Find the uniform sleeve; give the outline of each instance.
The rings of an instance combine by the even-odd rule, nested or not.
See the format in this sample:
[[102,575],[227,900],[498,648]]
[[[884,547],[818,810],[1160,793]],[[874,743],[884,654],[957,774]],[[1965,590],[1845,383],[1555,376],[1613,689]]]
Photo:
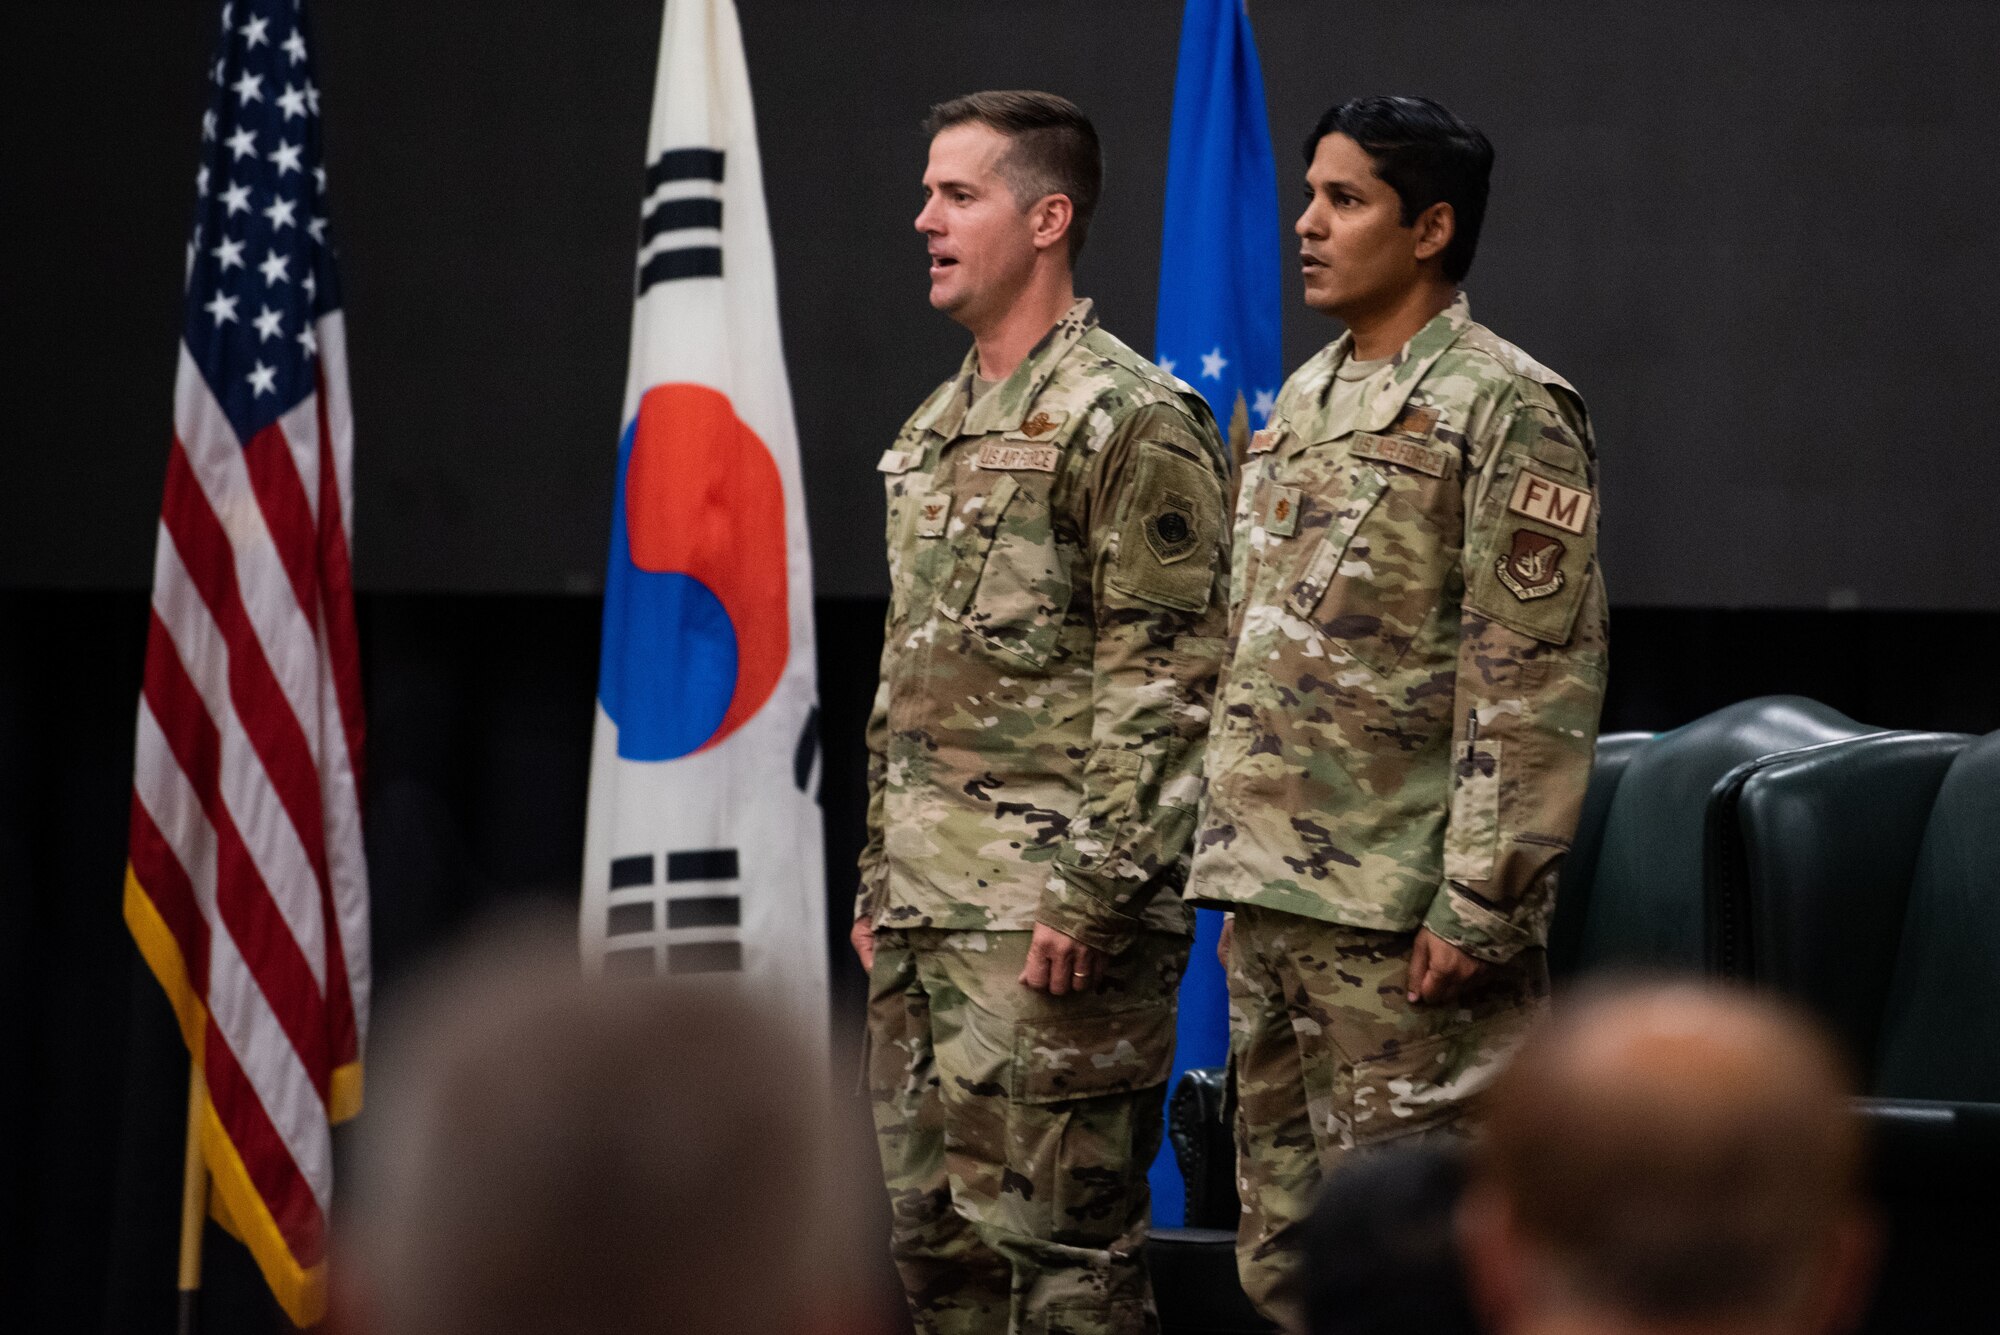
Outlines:
[[1182,875],[1200,801],[1202,757],[1223,645],[1229,541],[1227,460],[1213,422],[1175,404],[1142,407],[1121,423],[1080,480],[1081,537],[1091,572],[1095,623],[1091,750],[1085,761],[1083,801],[1058,853],[1038,910],[1038,921],[1101,950],[1120,952],[1137,936],[1145,907],[1165,883]]
[[866,843],[858,858],[859,886],[855,906],[855,918],[874,918],[883,906],[888,870],[884,849],[889,685],[889,638],[894,616],[893,604],[885,619],[882,662],[878,674],[878,683],[864,735],[867,757]]
[[1424,922],[1435,934],[1477,957],[1498,962],[1545,942],[1558,869],[1573,836],[1590,770],[1606,672],[1606,600],[1596,554],[1598,519],[1594,469],[1582,407],[1535,393],[1498,417],[1467,490],[1460,648],[1456,671],[1452,778],[1441,885]]

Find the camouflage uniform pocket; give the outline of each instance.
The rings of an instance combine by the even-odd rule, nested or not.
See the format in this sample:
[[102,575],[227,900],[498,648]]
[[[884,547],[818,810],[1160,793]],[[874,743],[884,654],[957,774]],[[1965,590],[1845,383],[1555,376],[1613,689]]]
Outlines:
[[1476,740],[1460,751],[1454,771],[1449,820],[1444,839],[1444,876],[1451,881],[1479,884],[1493,876],[1500,831],[1501,743],[1496,740]]
[[1509,1003],[1502,1009],[1438,1034],[1397,1045],[1385,1053],[1353,1064],[1345,1130],[1353,1147],[1359,1148],[1426,1132],[1461,1134],[1473,1099],[1488,1085],[1538,1012],[1536,1005]]
[[[1292,609],[1312,622],[1333,647],[1378,673],[1392,672],[1433,617],[1458,558],[1458,481],[1414,466],[1400,466],[1393,458],[1377,467],[1356,467],[1350,492],[1336,514],[1308,575],[1292,592]],[[1363,457],[1380,460],[1391,445],[1409,443],[1363,436],[1352,448]]]
[[[1132,1229],[1132,1191],[1157,1145],[1161,1089],[1169,1076],[1173,1046],[1174,1008],[1155,1004],[1113,1013],[1020,1021],[1016,1027],[1012,1099],[1008,1112],[1010,1179],[1015,1179],[1026,1232],[1068,1245],[1102,1248]],[[1147,1117],[1156,1130],[1145,1145],[1134,1144]]]
[[1070,576],[1055,541],[1048,502],[1032,484],[1023,486],[1011,475],[1001,478],[955,549],[953,572],[938,600],[939,611],[975,634],[988,647],[1034,668],[1045,665],[1062,630],[1071,594]]

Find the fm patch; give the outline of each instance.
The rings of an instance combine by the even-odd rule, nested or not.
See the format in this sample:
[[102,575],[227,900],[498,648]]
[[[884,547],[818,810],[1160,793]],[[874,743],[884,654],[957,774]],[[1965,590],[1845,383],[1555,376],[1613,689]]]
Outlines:
[[1406,404],[1391,429],[1397,433],[1423,439],[1428,438],[1436,426],[1440,416],[1440,409],[1414,404]]
[[1061,427],[1067,417],[1067,413],[1052,413],[1046,410],[1038,410],[1021,424],[1019,430],[1008,434],[1007,439],[1039,440],[1047,437]]
[[1296,534],[1303,497],[1299,488],[1281,487],[1274,488],[1264,518],[1263,526],[1266,532],[1276,537],[1290,537]]
[[939,492],[925,495],[919,503],[916,534],[921,537],[939,537],[944,535],[951,510],[951,494]]
[[1511,551],[1497,559],[1496,572],[1500,582],[1522,602],[1551,596],[1561,590],[1566,579],[1558,564],[1566,550],[1564,544],[1553,537],[1528,529],[1518,529],[1513,533]]
[[1277,443],[1278,431],[1275,427],[1268,426],[1258,430],[1251,435],[1246,453],[1253,455],[1266,453],[1272,450]]
[[1060,451],[1054,444],[1036,445],[1018,445],[989,440],[982,445],[976,459],[978,468],[989,470],[1027,470],[1049,472],[1056,472]]
[[1563,485],[1532,471],[1523,470],[1517,479],[1509,504],[1510,511],[1575,534],[1585,533],[1593,498],[1588,491]]
[[1172,564],[1186,558],[1196,550],[1198,536],[1194,502],[1178,493],[1166,490],[1153,511],[1146,519],[1143,526],[1145,537],[1155,556],[1162,565]]

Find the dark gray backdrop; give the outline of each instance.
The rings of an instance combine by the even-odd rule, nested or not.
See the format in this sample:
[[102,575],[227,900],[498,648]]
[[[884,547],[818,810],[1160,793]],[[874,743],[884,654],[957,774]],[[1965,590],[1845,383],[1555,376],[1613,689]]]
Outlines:
[[[1476,314],[1576,381],[1594,407],[1605,465],[1606,559],[1617,604],[2000,607],[2000,527],[1988,519],[2000,467],[1987,433],[1997,400],[1983,332],[2000,296],[1984,244],[2000,207],[2000,7],[1985,3],[1377,4],[1253,0],[1288,219],[1294,204],[1300,133],[1329,100],[1365,90],[1429,92],[1485,127],[1499,147],[1494,206],[1471,288]],[[346,272],[359,437],[358,562],[363,590],[589,592],[601,584],[658,0],[324,0],[315,7],[336,235]],[[1113,330],[1149,351],[1179,2],[740,0],[759,115],[822,596],[881,593],[875,454],[901,417],[961,353],[960,333],[924,305],[921,249],[909,228],[924,145],[914,126],[929,101],[974,87],[1035,85],[1074,95],[1097,117],[1109,152],[1110,189],[1081,274]],[[17,14],[7,151],[14,222],[7,484],[0,488],[0,581],[19,587],[139,587],[147,581],[169,412],[179,276],[214,5],[205,0],[100,0]],[[1286,359],[1295,364],[1332,331],[1296,304],[1287,274]]]

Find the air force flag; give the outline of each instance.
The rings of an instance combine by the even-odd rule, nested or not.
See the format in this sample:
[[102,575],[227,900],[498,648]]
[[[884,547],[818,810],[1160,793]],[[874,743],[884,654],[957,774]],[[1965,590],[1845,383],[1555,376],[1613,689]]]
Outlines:
[[[1186,0],[1170,142],[1156,334],[1159,363],[1199,389],[1229,433],[1232,458],[1240,465],[1249,431],[1265,424],[1282,381],[1280,343],[1280,232],[1275,171],[1259,64],[1243,0]],[[1214,950],[1222,916],[1213,910],[1199,910],[1195,948],[1181,990],[1172,1088],[1185,1068],[1222,1065],[1227,1055],[1227,995]],[[1184,1188],[1167,1148],[1151,1170],[1155,1224],[1172,1227],[1184,1221]]]
[[810,1033],[825,1031],[826,949],[810,567],[797,438],[781,343],[774,272],[747,70],[733,0],[666,0],[648,150],[630,353],[611,534],[586,840],[580,939],[587,965],[612,972],[742,974],[781,992]]

